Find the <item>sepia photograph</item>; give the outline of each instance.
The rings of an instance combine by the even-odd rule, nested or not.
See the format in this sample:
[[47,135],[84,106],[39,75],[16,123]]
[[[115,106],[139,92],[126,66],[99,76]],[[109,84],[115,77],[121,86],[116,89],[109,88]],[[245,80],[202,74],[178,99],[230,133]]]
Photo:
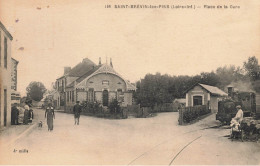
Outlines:
[[101,0],[97,1],[85,0],[0,0],[0,165],[176,165],[260,165],[260,0],[255,0],[138,0]]

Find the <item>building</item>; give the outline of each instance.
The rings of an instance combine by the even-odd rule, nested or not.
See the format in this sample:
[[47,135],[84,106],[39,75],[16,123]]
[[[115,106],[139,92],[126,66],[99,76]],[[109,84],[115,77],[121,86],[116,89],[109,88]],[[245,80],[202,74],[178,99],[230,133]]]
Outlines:
[[216,113],[218,109],[218,101],[222,99],[220,98],[226,97],[229,95],[217,87],[198,83],[189,88],[186,92],[186,106],[206,105],[208,105],[212,112]]
[[186,98],[177,98],[173,100],[173,111],[176,112],[181,108],[186,106]]
[[7,30],[4,25],[0,22],[0,126],[7,126],[11,124],[11,75],[11,70],[12,66],[11,57],[11,42],[13,38],[12,36]]
[[135,91],[136,87],[128,81],[123,78],[120,74],[115,71],[113,67],[112,61],[110,58],[110,64],[105,63],[101,65],[101,59],[99,59],[99,65],[97,65],[87,58],[84,58],[82,62],[77,65],[73,68],[67,67],[64,68],[64,75],[56,80],[56,88],[59,93],[57,97],[57,108],[64,106],[66,110],[71,110],[72,106],[78,101],[83,102],[83,101],[94,102],[99,102],[103,106],[108,106],[111,101],[115,99],[123,106],[132,105],[133,95],[133,91]]
[[17,67],[19,62],[13,58],[11,58],[11,63],[12,61],[11,66],[11,104],[18,103],[16,104],[20,104],[20,101],[21,97],[19,92],[17,92]]

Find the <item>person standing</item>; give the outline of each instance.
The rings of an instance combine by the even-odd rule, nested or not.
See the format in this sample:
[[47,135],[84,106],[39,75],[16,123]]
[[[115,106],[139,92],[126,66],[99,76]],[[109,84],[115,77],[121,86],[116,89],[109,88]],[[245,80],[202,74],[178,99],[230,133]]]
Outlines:
[[79,125],[79,121],[81,110],[82,109],[80,103],[79,105],[79,100],[78,102],[77,100],[76,105],[74,105],[73,110],[74,113],[75,125],[77,125],[75,124]]
[[24,107],[25,111],[24,112],[24,120],[23,121],[25,125],[27,125],[29,121],[29,106],[26,104]]
[[45,118],[47,117],[47,119],[48,131],[52,131],[53,129],[53,119],[55,119],[54,108],[53,108],[51,103],[49,103],[47,109],[46,107]]
[[11,111],[11,125],[14,125],[15,123],[15,106],[16,105],[12,106]]
[[18,123],[19,111],[17,107],[17,103],[14,103],[13,107],[11,109],[11,124],[14,125],[18,125]]

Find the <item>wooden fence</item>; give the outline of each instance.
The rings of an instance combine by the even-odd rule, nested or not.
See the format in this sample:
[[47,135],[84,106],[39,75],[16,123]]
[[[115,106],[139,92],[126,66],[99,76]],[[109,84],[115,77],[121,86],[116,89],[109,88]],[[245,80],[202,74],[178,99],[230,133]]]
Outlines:
[[181,108],[179,111],[179,125],[181,125],[186,124],[198,119],[198,118],[211,112],[211,111],[207,105],[199,105],[201,106],[185,107]]

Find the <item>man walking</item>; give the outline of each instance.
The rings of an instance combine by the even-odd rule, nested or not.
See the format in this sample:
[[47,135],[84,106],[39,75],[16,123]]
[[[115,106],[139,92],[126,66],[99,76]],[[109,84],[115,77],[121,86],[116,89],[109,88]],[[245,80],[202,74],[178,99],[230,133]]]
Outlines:
[[79,100],[78,102],[77,100],[76,105],[74,105],[73,110],[74,113],[75,125],[77,125],[75,124],[79,125],[79,121],[81,110],[81,105],[79,104]]

